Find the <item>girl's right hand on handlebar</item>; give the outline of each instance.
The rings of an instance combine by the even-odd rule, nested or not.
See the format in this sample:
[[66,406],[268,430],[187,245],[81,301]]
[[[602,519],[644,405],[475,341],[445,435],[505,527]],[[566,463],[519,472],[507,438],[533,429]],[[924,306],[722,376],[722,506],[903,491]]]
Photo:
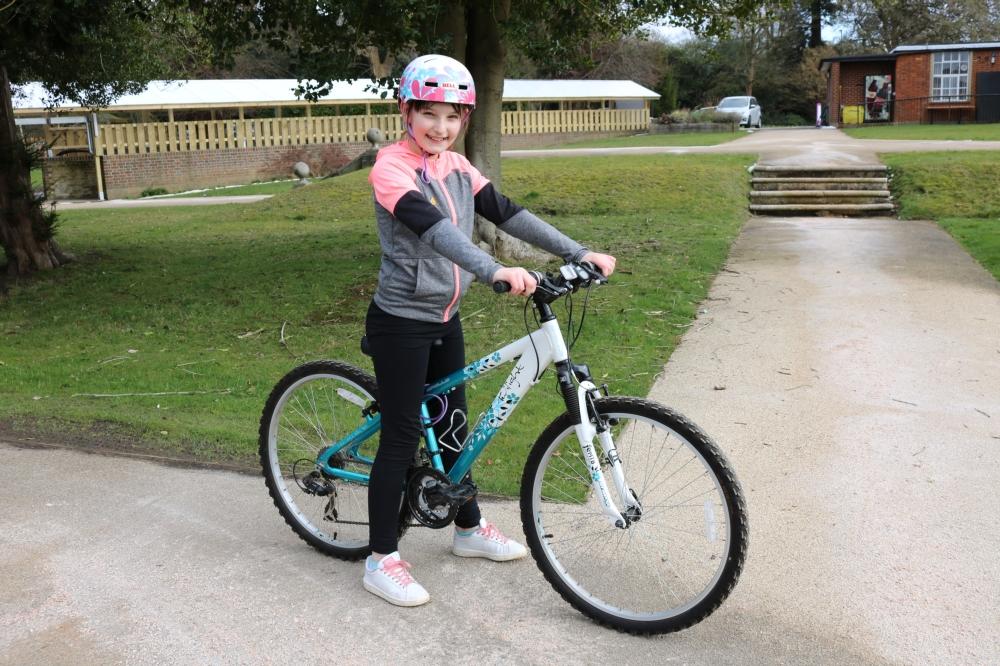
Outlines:
[[496,271],[492,278],[493,283],[504,282],[510,285],[510,289],[509,293],[513,295],[531,295],[535,290],[537,282],[533,276],[525,269],[518,267],[505,267]]

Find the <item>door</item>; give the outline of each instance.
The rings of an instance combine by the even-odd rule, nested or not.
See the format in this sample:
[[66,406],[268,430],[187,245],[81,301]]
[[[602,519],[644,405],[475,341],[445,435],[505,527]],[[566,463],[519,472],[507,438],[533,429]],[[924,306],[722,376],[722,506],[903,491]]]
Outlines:
[[976,83],[976,122],[1000,122],[1000,72],[982,72],[977,74]]

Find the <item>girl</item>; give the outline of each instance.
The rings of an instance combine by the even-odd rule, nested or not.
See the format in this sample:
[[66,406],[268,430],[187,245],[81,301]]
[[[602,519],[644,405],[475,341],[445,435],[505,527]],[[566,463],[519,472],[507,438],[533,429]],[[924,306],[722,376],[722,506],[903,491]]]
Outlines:
[[[366,332],[374,363],[382,421],[380,444],[371,470],[368,501],[372,555],[366,560],[363,584],[371,592],[396,605],[414,606],[429,602],[428,592],[409,574],[410,565],[401,559],[397,550],[397,522],[406,473],[418,446],[420,435],[419,411],[424,385],[465,366],[464,343],[458,312],[460,299],[473,278],[485,283],[508,281],[511,295],[531,295],[537,283],[523,267],[504,267],[470,241],[475,213],[484,216],[504,231],[570,261],[590,261],[609,276],[614,269],[615,257],[591,252],[500,194],[462,155],[449,151],[475,107],[475,87],[470,72],[454,58],[425,54],[407,65],[399,82],[398,100],[406,133],[404,140],[380,150],[369,178],[374,190],[376,219],[382,250],[379,284],[366,317]],[[462,506],[456,517],[452,551],[455,555],[503,561],[525,557],[526,549],[483,519],[474,499]],[[465,422],[453,412],[467,412],[463,386],[448,395],[448,411],[438,423],[440,438],[451,425]],[[446,444],[460,448],[467,434],[464,425],[447,434]],[[445,446],[442,451],[447,468],[459,455]]]

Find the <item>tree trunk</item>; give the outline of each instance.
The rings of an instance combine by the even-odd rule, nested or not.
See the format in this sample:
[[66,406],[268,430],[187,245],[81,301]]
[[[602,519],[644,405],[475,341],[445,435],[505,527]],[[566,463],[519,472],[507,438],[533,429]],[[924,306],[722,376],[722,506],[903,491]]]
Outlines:
[[30,165],[17,137],[14,122],[10,86],[5,68],[0,67],[0,241],[7,259],[7,276],[23,276],[37,270],[51,269],[65,263],[66,257],[60,253],[54,241],[38,238],[49,227],[40,208],[35,202],[30,180]]
[[[497,0],[491,3],[471,1],[466,2],[466,63],[476,83],[477,109],[473,115],[465,139],[466,154],[469,160],[501,191],[500,141],[502,101],[505,67],[505,46],[501,33],[503,24],[510,16],[511,0]],[[546,256],[525,243],[498,230],[489,222],[477,219],[476,240],[488,243],[496,257],[504,261],[540,261]]]
[[823,0],[812,0],[810,7],[810,35],[808,45],[809,48],[815,48],[822,45],[822,10]]

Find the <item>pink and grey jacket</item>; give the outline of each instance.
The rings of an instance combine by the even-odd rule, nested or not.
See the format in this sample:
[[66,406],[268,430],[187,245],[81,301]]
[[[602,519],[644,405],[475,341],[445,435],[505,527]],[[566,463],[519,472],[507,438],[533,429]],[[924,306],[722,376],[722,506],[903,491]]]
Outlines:
[[449,151],[427,161],[427,183],[421,176],[423,168],[422,158],[407,147],[404,141],[380,149],[369,178],[374,190],[375,209],[382,254],[379,282],[373,301],[382,309],[395,316],[430,322],[447,322],[457,312],[461,298],[473,277],[488,285],[501,264],[470,241],[476,212],[507,233],[569,261],[580,259],[588,250],[504,196],[461,155]]

